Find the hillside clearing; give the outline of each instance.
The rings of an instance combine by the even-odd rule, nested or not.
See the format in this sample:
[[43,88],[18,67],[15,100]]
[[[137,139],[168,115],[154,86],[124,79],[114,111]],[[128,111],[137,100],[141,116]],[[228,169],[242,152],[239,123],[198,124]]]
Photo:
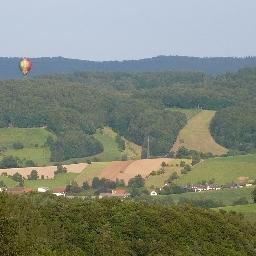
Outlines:
[[95,133],[94,137],[103,144],[104,150],[103,152],[99,154],[88,158],[93,159],[93,158],[97,158],[97,161],[105,162],[109,161],[113,161],[120,160],[121,158],[121,150],[119,149],[114,137],[110,135],[108,129],[105,128],[101,130],[97,130],[96,135]]
[[175,153],[180,147],[184,147],[188,149],[195,150],[206,153],[210,152],[215,155],[221,155],[226,154],[228,150],[215,142],[213,138],[210,133],[209,129],[210,123],[215,114],[215,111],[206,110],[202,110],[190,119],[188,121],[187,125],[181,130],[175,143],[172,149]]
[[208,181],[214,179],[217,184],[222,185],[233,182],[237,182],[242,177],[248,177],[249,180],[256,180],[256,155],[242,155],[244,156],[224,157],[219,157],[206,160],[193,167],[191,172],[187,174],[182,176],[176,183],[184,185],[189,184],[197,184],[203,180]]
[[121,160],[122,155],[126,155],[128,160],[133,160],[140,159],[141,155],[142,147],[128,140],[123,137],[122,138],[125,142],[125,149],[126,150],[122,151],[118,148],[118,144],[116,142],[116,136],[119,135],[115,132],[109,127],[104,127],[103,129],[99,129],[95,135],[94,137],[102,143],[104,147],[104,152],[98,155],[92,157],[96,157],[98,161],[114,161]]
[[[0,128],[0,146],[6,148],[6,150],[2,151],[0,155],[0,158],[3,158],[5,156],[13,156],[21,158],[19,159],[24,159],[31,160],[40,165],[48,164],[50,160],[50,151],[48,147],[45,147],[45,142],[49,136],[56,138],[55,134],[52,133],[43,128]],[[13,144],[18,142],[22,143],[24,147],[23,149],[17,149],[19,150],[13,148]]]

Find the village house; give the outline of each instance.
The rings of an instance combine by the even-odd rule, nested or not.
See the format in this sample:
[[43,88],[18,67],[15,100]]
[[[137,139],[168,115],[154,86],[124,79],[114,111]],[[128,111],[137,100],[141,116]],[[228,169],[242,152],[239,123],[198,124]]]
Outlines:
[[47,187],[40,187],[36,190],[40,193],[45,193],[49,191],[49,188]]
[[130,196],[130,192],[129,194],[125,189],[115,189],[117,190],[112,190],[112,196],[117,197],[125,198]]
[[125,189],[115,189],[117,190],[112,190],[112,193],[100,193],[99,198],[99,199],[112,197],[125,198],[129,197],[130,196],[130,192],[129,194]]
[[200,185],[192,185],[191,187],[192,191],[197,192],[207,191],[211,191],[215,190],[213,191],[221,190],[221,187],[219,185],[215,184],[208,184],[204,185],[198,184]]
[[63,188],[59,187],[61,188],[55,188],[52,190],[52,194],[56,195],[57,196],[61,196],[65,197],[66,195],[66,190],[67,189]]

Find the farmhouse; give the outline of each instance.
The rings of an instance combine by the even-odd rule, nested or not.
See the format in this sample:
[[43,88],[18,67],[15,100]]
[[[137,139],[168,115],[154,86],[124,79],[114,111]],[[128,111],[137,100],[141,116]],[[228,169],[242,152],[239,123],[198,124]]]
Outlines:
[[65,197],[66,195],[66,190],[67,189],[63,188],[59,187],[61,188],[56,188],[52,190],[52,194],[56,195],[57,196],[61,196]]
[[112,197],[125,198],[129,197],[130,196],[130,192],[129,194],[125,189],[115,189],[117,190],[112,190],[112,193],[102,193],[99,195],[99,199]]
[[208,184],[204,185],[198,184],[200,185],[192,185],[191,187],[192,191],[197,192],[208,191],[219,190],[222,188],[216,184]]
[[117,190],[112,190],[112,196],[125,198],[131,195],[129,194],[131,193],[126,193],[128,192],[124,189],[115,189]]
[[50,190],[49,189],[48,187],[40,187],[36,190],[40,193],[44,193]]

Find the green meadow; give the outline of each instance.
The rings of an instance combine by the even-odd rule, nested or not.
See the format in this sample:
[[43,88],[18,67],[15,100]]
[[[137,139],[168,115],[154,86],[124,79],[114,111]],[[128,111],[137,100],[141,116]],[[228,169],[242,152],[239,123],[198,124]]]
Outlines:
[[197,165],[192,168],[192,171],[187,174],[182,176],[176,183],[184,185],[189,184],[195,184],[200,182],[204,180],[208,181],[214,178],[216,183],[220,185],[224,185],[224,184],[238,181],[239,178],[244,177],[248,177],[249,180],[256,180],[256,154],[246,155],[230,157],[221,157],[209,159],[204,161]]
[[[50,159],[50,151],[48,147],[45,147],[45,143],[48,137],[51,136],[54,138],[57,137],[52,133],[43,128],[0,128],[0,144],[1,148],[6,148],[6,150],[2,151],[0,155],[0,158],[11,155],[17,157],[21,159],[32,160],[39,165],[44,165],[49,163]],[[23,144],[24,148],[20,149],[14,149],[13,146],[14,143],[19,143]]]

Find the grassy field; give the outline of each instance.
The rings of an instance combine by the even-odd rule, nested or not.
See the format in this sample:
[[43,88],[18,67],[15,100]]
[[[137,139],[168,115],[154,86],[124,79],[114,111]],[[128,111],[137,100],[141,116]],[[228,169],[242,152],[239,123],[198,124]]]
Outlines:
[[177,172],[179,176],[180,174],[180,169],[181,171],[180,162],[183,161],[184,161],[189,164],[191,163],[191,160],[185,159],[187,160],[181,159],[174,159],[169,162],[169,166],[168,166],[164,168],[165,172],[165,173],[160,175],[150,176],[146,179],[145,184],[146,187],[150,189],[151,188],[160,188],[164,185],[166,180],[175,172]]
[[248,202],[252,203],[252,198],[251,193],[253,189],[251,188],[243,188],[239,189],[227,189],[216,191],[211,191],[199,192],[195,193],[195,192],[188,193],[176,195],[171,195],[171,196],[176,202],[180,200],[180,198],[184,198],[192,200],[210,199],[216,201],[220,201],[224,203],[226,205],[232,205],[234,201],[235,201],[241,198],[245,198],[249,201]]
[[54,179],[50,180],[38,180],[34,181],[26,180],[25,183],[25,187],[36,189],[39,187],[47,187],[51,189],[53,188],[60,187],[67,187],[65,186],[69,184],[80,174],[70,173],[66,173],[64,174],[60,174],[56,175]]
[[185,114],[187,119],[188,120],[195,116],[196,115],[202,110],[200,109],[196,109],[198,108],[193,109],[189,109],[177,108],[169,108],[170,111],[176,112],[180,112]]
[[104,151],[100,154],[94,156],[92,157],[97,157],[98,161],[109,161],[120,160],[121,158],[121,152],[118,147],[118,145],[115,140],[115,138],[110,135],[107,131],[108,131],[105,127],[102,131],[98,130],[94,137],[102,143],[104,147]]
[[9,187],[13,187],[17,185],[17,183],[10,178],[9,177],[1,176],[0,177],[0,181],[3,181],[6,186]]
[[[67,173],[63,174],[60,174],[56,175],[54,179],[44,180],[25,180],[25,184],[24,182],[25,187],[35,189],[35,190],[39,187],[49,187],[50,189],[58,187],[67,187],[65,186],[69,184],[80,174],[72,173]],[[12,178],[0,176],[0,180],[4,182],[7,187],[14,187],[18,185],[19,184],[11,179]]]
[[171,151],[176,151],[183,146],[187,148],[207,153],[210,152],[216,155],[221,155],[227,153],[227,149],[216,143],[210,133],[209,128],[210,123],[215,114],[215,111],[205,110],[201,110],[201,111],[188,120],[187,124],[180,132],[176,142],[173,147]]
[[91,182],[94,177],[99,175],[102,170],[103,169],[112,163],[110,162],[97,162],[92,164],[88,167],[82,172],[77,176],[75,177],[75,181],[80,185],[81,185],[86,181]]
[[[50,152],[49,148],[43,146],[49,136],[55,137],[56,136],[45,129],[41,128],[0,128],[0,146],[8,148],[7,150],[1,153],[0,158],[11,155],[19,157],[21,159],[33,160],[35,162],[40,165],[43,165],[49,163],[50,157]],[[13,149],[13,143],[18,142],[23,144],[25,148],[17,150]]]
[[222,209],[226,211],[234,211],[243,214],[246,220],[256,222],[256,204],[247,204],[249,205],[244,205],[228,206],[219,208],[217,209]]
[[209,181],[211,179],[215,179],[215,182],[221,185],[234,181],[234,182],[238,181],[239,177],[247,177],[252,180],[256,179],[256,155],[246,155],[242,156],[228,157],[218,158],[214,158],[206,160],[197,165],[193,167],[192,171],[187,174],[182,176],[178,181],[178,184],[182,184],[184,185],[190,183],[195,184],[203,180]]

